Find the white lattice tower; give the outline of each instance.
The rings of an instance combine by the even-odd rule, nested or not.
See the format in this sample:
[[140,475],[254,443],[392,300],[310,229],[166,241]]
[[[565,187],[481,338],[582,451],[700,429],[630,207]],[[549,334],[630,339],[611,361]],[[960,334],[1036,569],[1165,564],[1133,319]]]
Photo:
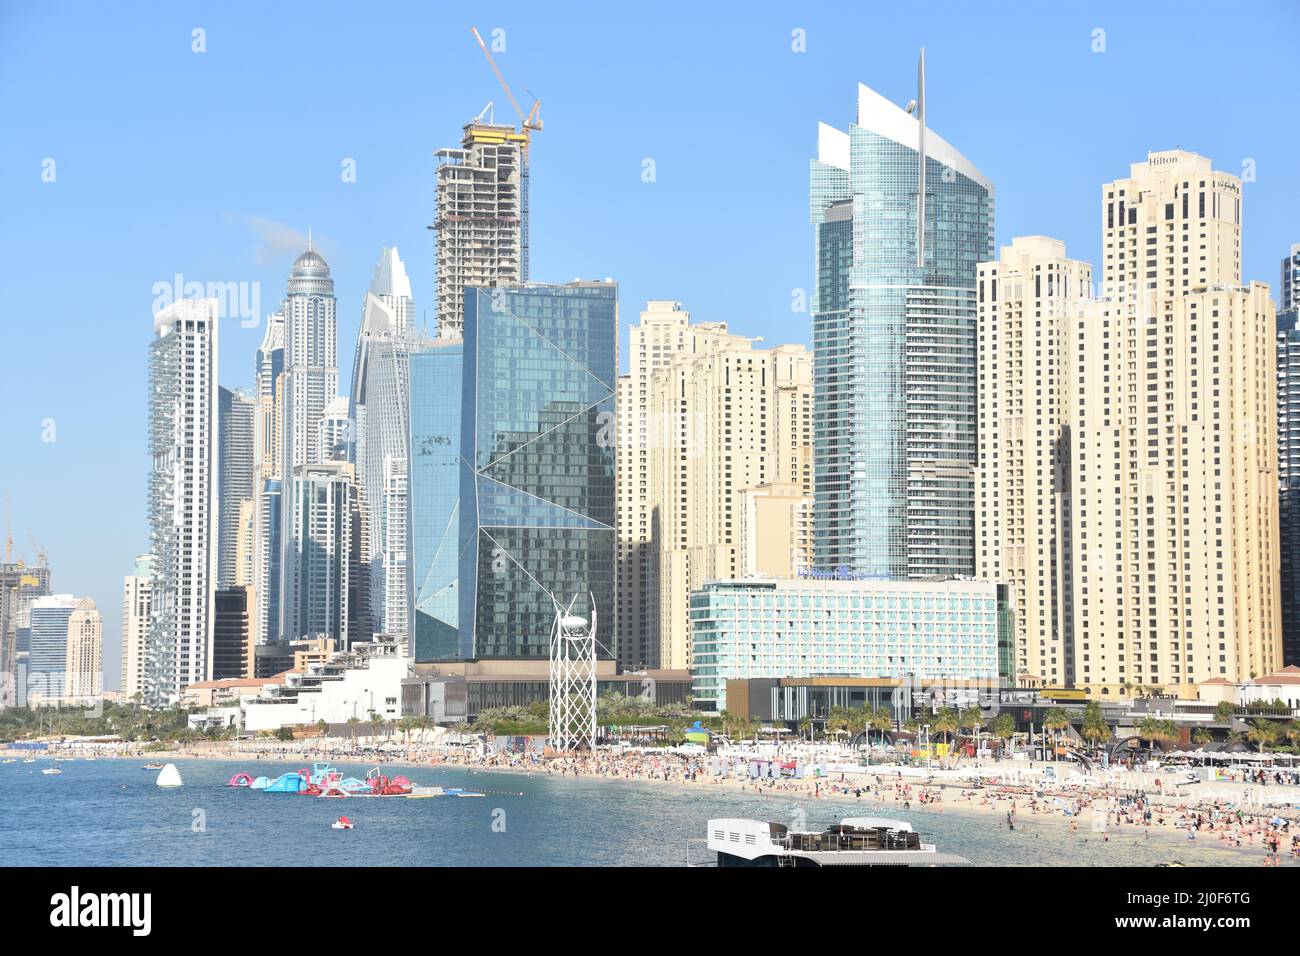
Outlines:
[[584,750],[593,751],[596,743],[597,655],[595,604],[592,600],[591,622],[572,613],[572,601],[567,609],[556,604],[556,615],[550,647],[550,678],[549,741],[554,750],[565,752]]

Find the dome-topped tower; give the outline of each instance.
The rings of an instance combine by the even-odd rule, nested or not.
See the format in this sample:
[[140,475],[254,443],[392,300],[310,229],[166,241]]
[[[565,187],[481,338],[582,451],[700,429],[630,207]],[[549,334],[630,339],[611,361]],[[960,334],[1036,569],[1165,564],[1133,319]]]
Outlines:
[[329,267],[325,260],[314,250],[309,229],[308,249],[294,261],[288,284],[288,291],[291,295],[295,293],[333,295],[333,285]]

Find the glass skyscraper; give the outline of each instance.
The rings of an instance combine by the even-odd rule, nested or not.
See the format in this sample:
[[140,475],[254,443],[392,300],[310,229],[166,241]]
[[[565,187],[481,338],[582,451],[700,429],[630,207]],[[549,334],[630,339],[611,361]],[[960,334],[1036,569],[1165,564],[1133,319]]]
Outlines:
[[969,161],[935,133],[926,130],[924,266],[917,264],[918,123],[906,112],[860,84],[856,120],[846,132],[819,123],[819,149],[810,169],[810,216],[815,228],[816,278],[813,294],[815,461],[814,562],[822,569],[846,568],[871,577],[892,578],[974,574],[974,467],[976,460],[976,264],[993,258],[993,185]]
[[1300,665],[1300,244],[1294,244],[1281,264],[1281,309],[1277,315],[1277,359],[1278,473],[1280,493],[1279,511],[1281,575],[1281,599],[1284,665]]
[[408,545],[412,648],[414,659],[423,661],[472,657],[472,649],[468,642],[462,645],[459,627],[459,535],[461,472],[460,451],[463,346],[459,340],[441,339],[412,350],[408,360],[409,420],[409,446]]
[[576,282],[560,285],[527,285],[470,289],[465,296],[461,463],[459,588],[461,649],[477,658],[548,658],[556,601],[587,618],[595,602],[601,656],[613,656],[615,562],[614,401],[617,366],[617,288],[612,282]]

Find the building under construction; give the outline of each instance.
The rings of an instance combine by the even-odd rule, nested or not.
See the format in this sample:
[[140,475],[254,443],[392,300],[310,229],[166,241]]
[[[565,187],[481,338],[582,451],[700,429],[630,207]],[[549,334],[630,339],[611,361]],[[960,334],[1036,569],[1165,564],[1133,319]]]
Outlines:
[[24,704],[26,700],[23,663],[29,652],[30,615],[32,602],[51,593],[51,573],[42,556],[37,564],[28,565],[20,561],[6,560],[0,567],[0,709]]
[[475,120],[465,126],[461,148],[441,148],[437,152],[436,240],[437,320],[439,337],[459,339],[463,331],[464,288],[468,287],[491,287],[522,282],[528,278],[528,192],[527,137],[510,126]]
[[464,126],[460,148],[440,148],[435,154],[437,163],[436,216],[432,228],[436,234],[436,314],[439,338],[461,339],[465,287],[491,287],[526,282],[529,275],[529,147],[531,134],[544,128],[537,100],[525,115],[477,29],[471,31],[519,120],[519,126],[496,123],[491,102],[474,120]]

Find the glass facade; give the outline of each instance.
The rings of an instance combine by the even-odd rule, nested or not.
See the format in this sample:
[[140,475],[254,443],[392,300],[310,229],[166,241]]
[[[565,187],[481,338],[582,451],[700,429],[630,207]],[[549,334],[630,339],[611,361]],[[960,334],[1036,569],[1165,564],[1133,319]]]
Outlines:
[[1009,611],[1004,587],[987,582],[743,581],[710,583],[690,596],[694,645],[693,698],[697,708],[725,710],[727,679],[806,677],[819,676],[913,678],[920,680],[1009,678],[1010,674]]
[[460,446],[463,346],[459,341],[441,340],[409,354],[409,410],[410,446],[408,529],[413,651],[416,661],[471,657],[472,647],[461,642],[459,627],[459,576],[458,555],[461,477]]
[[529,285],[467,290],[465,303],[463,400],[461,436],[460,609],[461,648],[479,658],[547,658],[556,601],[588,618],[594,600],[601,656],[613,656],[615,565],[614,400],[617,365],[617,289],[611,282],[578,282],[561,285]]
[[33,602],[30,612],[30,653],[25,691],[30,695],[38,695],[45,698],[57,698],[63,695],[67,665],[68,631],[69,620],[76,609],[76,600],[70,595],[57,595],[39,598]]
[[1277,314],[1277,380],[1278,452],[1281,603],[1283,634],[1283,665],[1300,665],[1300,309]]
[[917,266],[916,229],[918,174],[915,119],[861,87],[858,122],[845,133],[823,127],[821,149],[810,170],[810,211],[816,234],[816,278],[813,301],[815,447],[814,562],[823,569],[844,567],[883,579],[974,574],[974,488],[976,397],[976,264],[993,257],[993,189],[974,167],[932,132],[927,138],[925,266]]

